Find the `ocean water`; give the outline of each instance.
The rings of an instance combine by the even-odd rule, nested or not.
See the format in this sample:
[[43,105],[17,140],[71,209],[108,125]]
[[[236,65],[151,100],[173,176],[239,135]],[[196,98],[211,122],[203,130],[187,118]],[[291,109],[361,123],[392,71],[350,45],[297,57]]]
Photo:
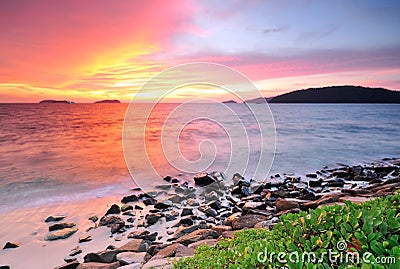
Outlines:
[[[192,104],[187,112],[178,112],[169,117],[177,108],[177,104],[159,104],[149,117],[143,134],[141,122],[133,117],[125,127],[135,134],[129,137],[123,135],[124,120],[128,104],[0,104],[0,212],[23,206],[34,206],[127,193],[140,182],[150,182],[156,178],[147,169],[148,163],[159,176],[172,175],[189,180],[196,169],[209,171],[216,170],[228,171],[228,178],[235,169],[249,177],[268,178],[271,173],[296,173],[300,175],[320,169],[325,166],[334,167],[337,163],[354,164],[369,162],[386,157],[400,157],[400,105],[372,104],[271,104],[273,122],[268,117],[261,119],[268,132],[260,131],[259,124],[244,104],[228,104],[229,110],[223,110],[218,104]],[[140,150],[136,151],[130,147],[144,142],[145,159]],[[215,119],[201,119],[196,116],[206,113],[219,116]],[[270,114],[269,110],[254,105],[257,114]],[[124,157],[123,143],[129,156],[126,164]],[[132,170],[136,183],[131,178],[127,166]],[[266,153],[259,163],[260,155],[266,148]],[[187,123],[182,129],[180,119]],[[271,149],[276,151],[270,157]],[[181,167],[189,163],[191,167]],[[258,174],[252,174],[259,168]]]

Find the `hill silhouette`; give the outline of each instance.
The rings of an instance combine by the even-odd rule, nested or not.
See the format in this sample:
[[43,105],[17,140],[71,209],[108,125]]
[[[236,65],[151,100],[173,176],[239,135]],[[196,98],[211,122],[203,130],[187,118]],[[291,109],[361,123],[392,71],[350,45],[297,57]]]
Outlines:
[[271,103],[400,103],[400,92],[381,88],[371,88],[359,86],[329,86],[331,87],[312,88],[301,90],[291,92],[277,96],[268,101]]

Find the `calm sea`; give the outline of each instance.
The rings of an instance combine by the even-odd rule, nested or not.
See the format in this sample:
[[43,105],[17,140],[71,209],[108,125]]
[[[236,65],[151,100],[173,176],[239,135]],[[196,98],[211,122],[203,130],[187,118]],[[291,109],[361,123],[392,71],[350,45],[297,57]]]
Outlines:
[[[136,186],[129,174],[124,158],[122,143],[122,129],[128,104],[0,104],[0,212],[22,206],[33,206],[79,199],[95,198],[112,194],[124,194]],[[276,153],[270,174],[281,173],[293,173],[302,174],[315,171],[325,166],[333,167],[338,163],[352,164],[368,162],[387,157],[400,157],[400,105],[356,104],[274,104],[270,106],[276,126]],[[241,156],[241,150],[247,142],[257,143],[260,134],[257,130],[257,125],[248,124],[247,137],[234,143],[230,143],[235,136],[234,132],[251,121],[251,114],[244,108],[245,104],[228,104],[231,109],[241,115],[242,121],[233,120],[216,106],[212,104],[194,104],[191,109],[191,115],[196,115],[205,110],[218,114],[220,118],[225,119],[224,123],[200,120],[190,124],[180,134],[179,148],[186,160],[195,161],[209,153],[214,160],[209,170],[225,170],[227,162],[233,158],[231,152]],[[152,164],[161,175],[171,174],[190,179],[190,175],[176,173],[169,163],[162,159],[159,144],[159,131],[165,118],[177,106],[173,104],[162,104],[152,115],[146,135],[146,147]],[[146,178],[146,172],[136,162],[135,170],[136,176]],[[249,174],[254,163],[251,159],[258,158],[259,150],[250,151]],[[203,139],[212,139],[212,143],[200,144]],[[263,164],[268,168],[268,163]]]

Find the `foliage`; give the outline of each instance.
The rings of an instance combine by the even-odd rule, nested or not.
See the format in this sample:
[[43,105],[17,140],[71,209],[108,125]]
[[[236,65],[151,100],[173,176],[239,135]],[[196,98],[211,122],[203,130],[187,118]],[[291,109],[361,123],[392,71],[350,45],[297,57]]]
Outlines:
[[[360,204],[355,204],[348,202],[343,206],[338,205],[321,207],[308,212],[302,211],[297,214],[281,215],[281,222],[274,226],[273,230],[263,229],[251,229],[235,232],[234,239],[224,239],[219,241],[217,245],[210,247],[203,245],[198,248],[194,256],[179,260],[174,264],[174,268],[288,268],[292,269],[299,268],[315,269],[320,268],[400,268],[400,249],[399,245],[400,225],[400,194],[380,198]],[[307,260],[306,256],[302,260],[302,254],[314,252],[317,260]],[[392,264],[386,264],[378,263],[384,257],[393,257]],[[287,253],[285,262],[277,257],[279,252]],[[346,255],[351,256],[351,254],[359,254],[359,264],[356,259],[346,258]],[[340,243],[345,243],[345,249],[340,252],[342,245],[338,248]],[[298,253],[299,260],[295,255],[291,252]],[[330,250],[333,258],[328,255]],[[271,253],[275,253],[272,260]]]

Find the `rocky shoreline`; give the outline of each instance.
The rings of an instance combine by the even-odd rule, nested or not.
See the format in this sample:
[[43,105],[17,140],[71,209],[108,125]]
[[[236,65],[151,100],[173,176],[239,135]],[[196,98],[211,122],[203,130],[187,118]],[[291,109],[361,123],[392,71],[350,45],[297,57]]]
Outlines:
[[[400,188],[400,159],[390,158],[372,164],[351,166],[341,165],[334,169],[323,169],[302,178],[291,174],[276,174],[264,183],[259,183],[244,178],[236,173],[231,180],[227,180],[223,173],[215,172],[196,175],[192,182],[183,182],[179,179],[168,176],[164,178],[165,184],[157,186],[154,191],[145,194],[139,189],[132,190],[132,194],[121,199],[120,203],[112,205],[103,216],[87,216],[94,224],[77,240],[77,246],[65,253],[64,264],[54,268],[61,269],[88,268],[106,269],[119,268],[125,269],[138,268],[170,268],[172,260],[193,255],[196,248],[203,244],[214,245],[222,238],[233,238],[233,231],[250,228],[271,228],[278,222],[281,215],[312,209],[325,205],[342,204],[346,201],[358,203],[391,194]],[[75,223],[67,221],[69,216],[53,215],[44,220],[43,225],[48,225],[48,235],[43,239],[47,241],[62,240],[71,240],[70,236],[80,229]],[[92,239],[91,230],[102,228],[109,229],[110,243],[106,249],[100,249],[96,252],[83,253],[80,244],[91,244]],[[19,248],[19,242],[6,242],[3,248]],[[126,244],[116,248],[113,243],[128,239]],[[5,265],[0,269],[11,268]]]

